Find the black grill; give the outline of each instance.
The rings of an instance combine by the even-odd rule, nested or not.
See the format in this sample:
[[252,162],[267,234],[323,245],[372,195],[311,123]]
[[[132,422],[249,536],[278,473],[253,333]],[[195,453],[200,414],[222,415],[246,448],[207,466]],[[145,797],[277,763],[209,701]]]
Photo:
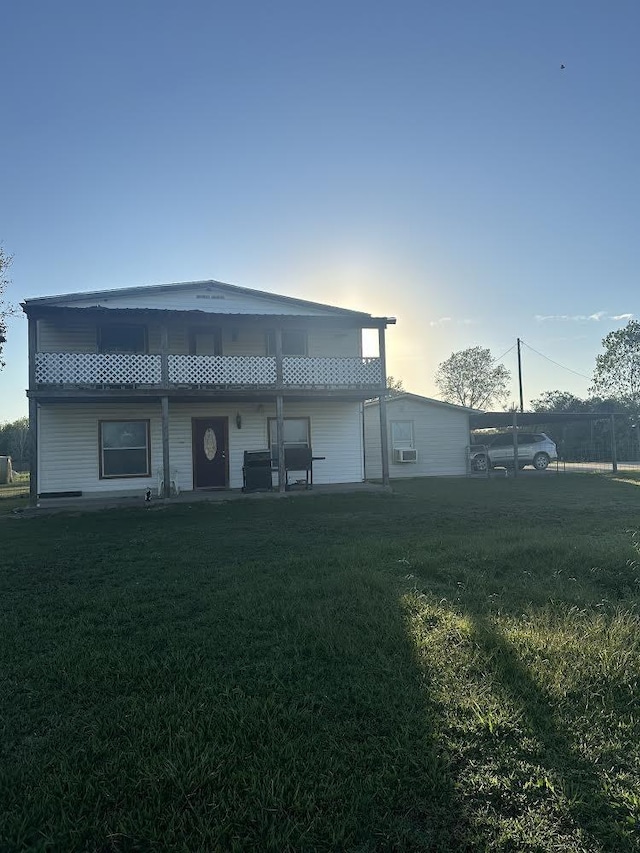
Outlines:
[[270,450],[244,451],[243,480],[243,491],[272,490],[271,454]]

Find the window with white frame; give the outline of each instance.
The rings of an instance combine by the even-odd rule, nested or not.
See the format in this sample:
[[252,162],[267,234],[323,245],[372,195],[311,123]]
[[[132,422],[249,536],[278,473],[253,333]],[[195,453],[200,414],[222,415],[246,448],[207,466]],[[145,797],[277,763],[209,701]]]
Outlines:
[[414,444],[413,421],[391,421],[391,440],[393,449],[414,449]]
[[[284,444],[285,448],[294,447],[310,447],[310,422],[308,417],[301,418],[285,418],[283,424]],[[275,468],[278,464],[277,418],[268,418],[269,445],[271,450],[272,463]]]
[[126,420],[124,421],[99,421],[99,430],[100,478],[137,477],[150,476],[150,429],[149,420]]

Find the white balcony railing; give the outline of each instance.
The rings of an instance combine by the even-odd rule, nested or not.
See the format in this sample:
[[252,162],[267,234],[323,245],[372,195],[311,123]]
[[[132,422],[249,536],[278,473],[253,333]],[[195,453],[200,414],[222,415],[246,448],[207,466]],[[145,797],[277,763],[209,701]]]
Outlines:
[[161,356],[115,353],[56,353],[38,352],[35,359],[35,377],[37,383],[46,385],[59,384],[78,386],[117,385],[155,385],[161,383]]
[[[163,386],[162,355],[75,353],[36,353],[35,368],[35,380],[38,385],[62,385],[76,387],[91,387],[108,385]],[[279,387],[276,357],[260,356],[214,356],[168,355],[166,368],[169,386],[233,386],[245,388]],[[379,358],[339,357],[286,357],[282,359],[282,388],[375,388],[381,384],[381,366]]]
[[290,357],[283,357],[283,385],[307,386],[312,387],[347,387],[372,386],[379,385],[381,381],[381,367],[379,358],[327,357]]
[[168,355],[168,364],[169,382],[173,384],[222,385],[274,385],[276,381],[276,359],[272,357],[248,356],[230,356]]

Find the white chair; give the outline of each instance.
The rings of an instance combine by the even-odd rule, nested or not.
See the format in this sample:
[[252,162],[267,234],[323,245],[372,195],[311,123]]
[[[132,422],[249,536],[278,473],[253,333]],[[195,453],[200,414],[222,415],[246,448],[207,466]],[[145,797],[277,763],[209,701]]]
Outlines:
[[[170,470],[170,496],[178,496],[180,492],[178,480],[178,473],[177,469],[172,467]],[[163,467],[157,468],[158,490],[158,497],[164,497],[164,471]]]

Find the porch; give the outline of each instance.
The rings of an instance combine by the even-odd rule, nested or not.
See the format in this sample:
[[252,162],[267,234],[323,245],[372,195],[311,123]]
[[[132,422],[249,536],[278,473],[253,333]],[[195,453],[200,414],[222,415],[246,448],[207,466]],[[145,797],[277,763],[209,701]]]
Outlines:
[[313,490],[254,492],[247,493],[238,488],[216,491],[196,491],[182,492],[169,498],[160,498],[153,496],[150,501],[146,501],[143,495],[106,497],[102,496],[87,497],[39,499],[35,508],[25,508],[19,514],[46,514],[58,512],[72,512],[78,510],[85,512],[127,508],[151,511],[160,511],[174,504],[188,504],[207,502],[217,504],[230,501],[245,500],[268,500],[288,498],[331,496],[356,493],[365,493],[382,494],[390,491],[390,487],[380,483],[359,482],[355,483],[325,484],[314,486]]

